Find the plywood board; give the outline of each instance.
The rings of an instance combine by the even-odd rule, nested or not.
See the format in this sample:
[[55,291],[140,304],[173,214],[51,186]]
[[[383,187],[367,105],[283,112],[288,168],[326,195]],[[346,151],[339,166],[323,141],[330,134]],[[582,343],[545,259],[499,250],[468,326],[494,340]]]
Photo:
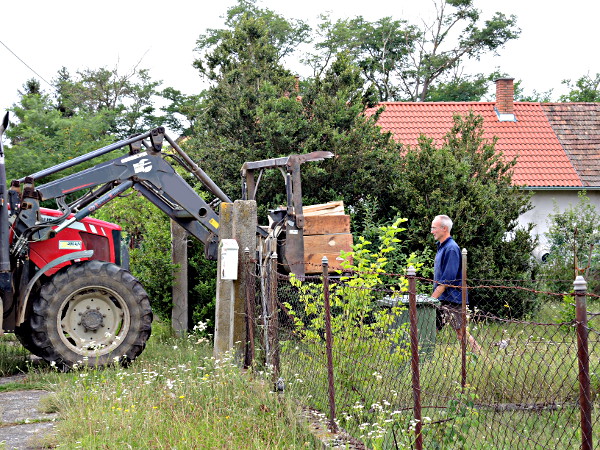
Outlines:
[[333,202],[329,202],[325,204],[311,205],[303,207],[303,213],[305,216],[322,215],[344,215],[344,208],[343,201],[335,201]]
[[304,236],[329,234],[350,233],[350,215],[330,215],[320,216],[314,215],[316,216],[305,216],[304,231],[303,230]]
[[348,252],[352,250],[351,246],[353,242],[351,233],[343,233],[341,234],[330,234],[311,236],[304,236],[304,254],[306,265],[306,273],[321,273],[322,261],[323,256],[328,257],[329,267],[329,273],[341,269],[340,262],[337,258],[340,257],[340,249]]

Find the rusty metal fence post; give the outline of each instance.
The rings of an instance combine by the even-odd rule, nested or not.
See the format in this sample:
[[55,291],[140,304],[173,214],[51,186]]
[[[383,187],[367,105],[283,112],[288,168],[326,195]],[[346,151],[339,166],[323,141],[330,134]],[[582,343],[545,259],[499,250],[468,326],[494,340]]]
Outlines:
[[279,327],[277,301],[277,287],[278,283],[277,276],[277,253],[273,252],[270,257],[268,262],[267,273],[268,285],[267,289],[268,295],[267,301],[268,323],[268,350],[269,352],[268,363],[271,367],[273,372],[273,381],[276,386],[280,371],[279,344],[279,337],[278,335]]
[[254,363],[255,347],[255,335],[254,337],[256,315],[255,306],[255,278],[254,263],[250,256],[250,251],[247,246],[244,250],[244,268],[247,272],[246,281],[247,285],[246,290],[246,326],[247,334],[245,350],[244,364],[244,368],[249,368]]
[[409,283],[409,312],[410,330],[411,352],[411,366],[412,378],[413,400],[413,414],[416,422],[415,429],[415,448],[419,450],[423,449],[422,423],[421,398],[419,363],[419,352],[418,329],[416,297],[416,271],[414,267],[410,266],[407,272]]
[[582,276],[577,276],[574,282],[574,286],[576,306],[576,325],[578,352],[579,380],[579,398],[581,422],[582,450],[590,450],[593,448],[592,441],[592,419],[591,421],[592,408],[590,389],[589,356],[586,297],[587,284],[585,280]]
[[462,259],[461,263],[462,267],[461,279],[462,306],[461,311],[462,321],[461,330],[462,334],[461,345],[461,386],[464,391],[467,376],[466,369],[466,356],[467,334],[467,295],[468,295],[466,282],[467,278],[467,251],[464,247],[462,250]]
[[328,262],[328,258],[324,255],[322,259],[324,306],[324,314],[326,341],[326,349],[328,373],[328,390],[330,414],[330,429],[333,433],[337,432],[337,426],[335,420],[336,415],[335,400],[334,375],[333,368],[332,341],[331,318],[331,312],[329,294],[329,283]]

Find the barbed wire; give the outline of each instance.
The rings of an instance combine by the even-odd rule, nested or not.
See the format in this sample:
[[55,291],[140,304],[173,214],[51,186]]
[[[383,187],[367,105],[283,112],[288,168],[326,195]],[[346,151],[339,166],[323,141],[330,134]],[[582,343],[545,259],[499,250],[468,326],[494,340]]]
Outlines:
[[[522,286],[515,286],[507,283],[517,283],[538,284],[543,281],[562,282],[567,282],[570,280],[561,280],[557,279],[553,280],[548,279],[542,280],[529,280],[509,279],[505,280],[499,279],[468,279],[466,288],[470,290],[481,289],[516,289],[538,294],[557,296],[571,295],[575,295],[575,291],[563,292],[555,292]],[[398,273],[378,271],[358,270],[340,270],[338,276],[345,278],[351,278],[355,276],[368,275],[375,275],[387,277],[397,277],[406,278],[409,276],[404,273]],[[277,260],[277,266],[282,269],[286,269],[291,265],[301,265],[313,267],[321,269],[321,271],[302,276],[302,280],[320,280],[322,276],[321,272],[323,267],[322,264],[318,264],[307,262],[301,262],[285,264]],[[435,283],[435,280],[424,277],[416,276],[415,280],[425,283]],[[450,288],[461,289],[463,286],[452,284],[438,283],[438,285],[442,285]],[[600,296],[586,291],[586,296],[596,298],[600,298]],[[278,278],[285,279],[286,275],[278,270]],[[480,282],[488,282],[488,284],[469,285],[469,283]],[[250,258],[250,261],[256,264],[258,260]],[[498,280],[505,284],[497,284]],[[489,282],[497,282],[492,284]]]

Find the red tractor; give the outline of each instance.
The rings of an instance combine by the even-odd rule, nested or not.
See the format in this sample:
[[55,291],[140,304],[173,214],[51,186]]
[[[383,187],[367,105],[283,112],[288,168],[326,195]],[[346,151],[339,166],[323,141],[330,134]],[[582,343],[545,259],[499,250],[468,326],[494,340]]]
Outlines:
[[[220,200],[231,201],[164,132],[162,127],[94,151],[12,182],[7,190],[3,149],[0,144],[0,281],[2,330],[15,333],[28,350],[64,370],[78,364],[101,366],[115,362],[126,364],[136,358],[143,350],[151,332],[152,312],[147,294],[140,282],[121,266],[121,229],[116,225],[88,217],[93,212],[131,187],[138,191],[204,244],[208,257],[215,259],[218,240],[218,215],[175,170],[166,159],[182,166],[201,180]],[[37,180],[122,148],[128,148],[128,154],[67,176],[37,186]],[[168,155],[161,152],[165,137],[176,150]],[[56,210],[41,208],[41,203],[53,199],[57,206]],[[9,122],[7,113],[0,128],[0,139]]]
[[[0,330],[15,333],[28,350],[64,370],[78,364],[101,366],[115,362],[126,364],[136,358],[143,350],[151,332],[152,313],[148,297],[140,282],[122,266],[120,227],[87,216],[131,188],[146,198],[203,244],[207,259],[217,259],[219,218],[214,209],[220,201],[231,202],[229,198],[160,127],[107,146],[12,182],[8,190],[1,137],[9,123],[7,113],[0,127],[0,309]],[[275,227],[269,231],[259,226],[256,233],[266,238],[271,233],[276,239],[285,241],[280,250],[280,257],[289,270],[304,276],[303,218],[300,182],[300,164],[334,156],[328,152],[314,153],[245,164],[242,170],[244,199],[253,199],[258,185],[253,173],[272,168],[279,168],[285,177],[288,206],[274,213]],[[39,185],[39,180],[117,150],[128,150],[126,154],[66,176]],[[175,170],[176,166],[195,177],[217,198],[208,204]],[[42,208],[40,203],[53,200],[58,207],[54,210]],[[170,146],[169,151],[162,151],[165,140]]]

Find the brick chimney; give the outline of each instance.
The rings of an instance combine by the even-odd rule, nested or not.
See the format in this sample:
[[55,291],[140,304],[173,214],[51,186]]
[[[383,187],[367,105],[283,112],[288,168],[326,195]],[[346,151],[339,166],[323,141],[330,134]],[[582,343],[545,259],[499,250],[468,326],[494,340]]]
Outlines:
[[496,80],[495,79],[496,87],[496,102],[495,109],[500,121],[516,121],[514,114],[514,83],[513,85],[514,78],[501,78]]

